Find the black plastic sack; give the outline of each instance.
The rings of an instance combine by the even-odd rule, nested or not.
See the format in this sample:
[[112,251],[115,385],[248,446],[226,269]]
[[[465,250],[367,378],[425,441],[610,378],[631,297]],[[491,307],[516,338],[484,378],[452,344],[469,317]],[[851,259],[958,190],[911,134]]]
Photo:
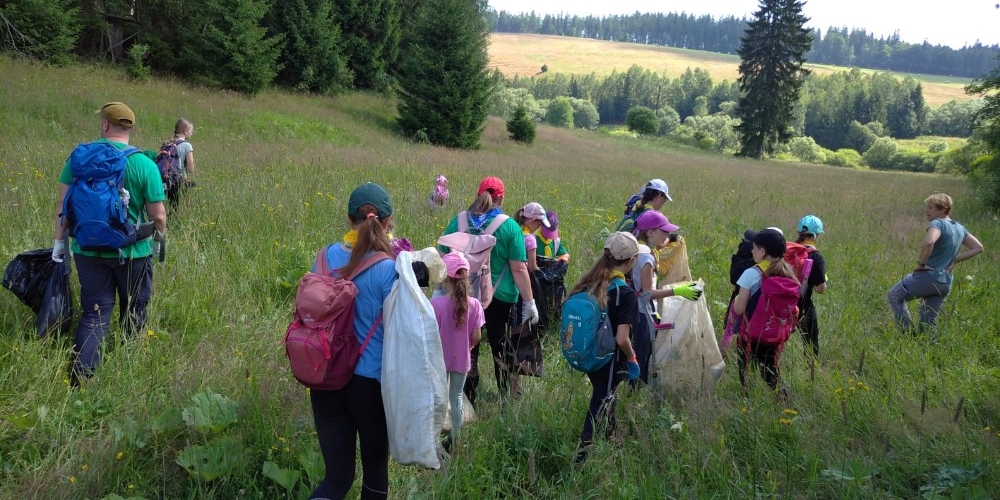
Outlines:
[[18,255],[7,265],[2,281],[2,285],[10,290],[16,297],[36,314],[41,310],[44,300],[44,296],[50,277],[59,264],[51,260],[52,248],[28,251]]
[[[561,306],[566,294],[565,281],[568,265],[565,261],[543,257],[537,257],[538,269],[532,273],[533,277],[533,294],[539,307],[540,315],[539,328],[543,331],[547,330],[551,324],[559,324],[561,320]],[[537,289],[534,287],[537,282]]]
[[68,260],[61,264],[57,263],[56,267],[50,275],[43,297],[42,309],[37,313],[36,326],[36,333],[39,338],[43,338],[51,331],[58,329],[59,333],[67,334],[71,326],[73,317],[72,294],[69,284],[69,277],[72,269]]

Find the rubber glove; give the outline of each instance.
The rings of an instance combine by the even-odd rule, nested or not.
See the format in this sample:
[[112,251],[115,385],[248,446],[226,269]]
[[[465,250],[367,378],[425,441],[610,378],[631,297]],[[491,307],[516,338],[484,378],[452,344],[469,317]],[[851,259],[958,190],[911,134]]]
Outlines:
[[527,323],[530,325],[534,325],[538,323],[539,319],[539,313],[534,300],[530,300],[522,301],[522,313],[521,322],[522,324]]
[[157,257],[160,255],[161,247],[162,243],[154,238],[150,243],[151,253],[151,257]]
[[672,286],[673,295],[682,297],[689,300],[696,300],[702,295],[702,290],[698,288],[694,282],[690,282],[679,285]]
[[67,246],[65,240],[61,240],[55,239],[53,246],[52,254],[51,259],[55,262],[61,263],[64,262],[64,258],[67,253]]
[[627,375],[630,380],[635,380],[639,378],[640,374],[640,367],[635,356],[634,356],[627,361]]

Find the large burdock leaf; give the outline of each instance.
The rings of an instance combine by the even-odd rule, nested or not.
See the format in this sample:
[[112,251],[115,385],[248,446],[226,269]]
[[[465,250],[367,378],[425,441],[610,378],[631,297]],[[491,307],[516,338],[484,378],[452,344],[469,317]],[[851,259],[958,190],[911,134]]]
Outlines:
[[288,491],[291,492],[301,476],[301,472],[287,469],[283,469],[274,462],[264,461],[262,472],[264,476],[274,481]]
[[209,387],[192,397],[194,405],[185,408],[182,413],[184,423],[202,433],[219,433],[236,421],[238,405],[235,401],[213,392]]
[[229,475],[238,465],[244,452],[244,445],[238,438],[230,437],[212,439],[204,446],[197,445],[189,446],[180,452],[175,462],[182,467],[194,477],[202,481],[209,482],[220,477]]

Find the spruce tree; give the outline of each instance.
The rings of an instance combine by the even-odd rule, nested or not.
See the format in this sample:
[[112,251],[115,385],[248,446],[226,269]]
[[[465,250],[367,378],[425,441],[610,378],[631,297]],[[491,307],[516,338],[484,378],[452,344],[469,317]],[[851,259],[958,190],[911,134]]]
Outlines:
[[[965,88],[966,93],[981,96],[984,105],[974,115],[975,130],[972,142],[976,145],[981,145],[987,153],[973,162],[969,177],[980,193],[984,201],[990,209],[1000,212],[1000,64],[987,74],[975,80]],[[996,59],[1000,62],[1000,54]]]
[[738,83],[743,95],[740,100],[737,115],[742,121],[736,128],[742,139],[742,147],[737,155],[760,158],[766,153],[770,153],[776,145],[785,142],[792,136],[793,112],[798,101],[801,85],[809,71],[803,68],[806,53],[810,50],[812,43],[812,32],[804,26],[808,19],[802,15],[803,2],[795,0],[760,0],[759,8],[744,34],[738,53],[741,58]]
[[[348,67],[354,75],[354,85],[358,88],[383,91],[389,82],[388,76],[397,61],[400,47],[402,13],[399,0],[334,0],[335,16],[341,27],[343,53],[347,58]],[[410,5],[416,2],[410,1],[403,4]]]
[[427,0],[417,12],[406,32],[400,55],[398,77],[399,90],[398,123],[403,134],[411,138],[423,131],[431,143],[456,148],[477,148],[482,133],[495,83],[487,70],[488,58],[487,52],[489,27],[485,17],[487,6],[486,0]]
[[529,115],[525,106],[522,105],[517,107],[513,116],[507,121],[506,126],[510,139],[527,144],[531,144],[534,140],[536,136],[536,125]]
[[70,63],[75,57],[73,50],[76,46],[81,27],[78,17],[80,9],[73,0],[23,0],[15,2],[0,2],[0,50],[56,64]]
[[286,0],[280,9],[272,9],[273,18],[272,25],[277,32],[286,34],[281,59],[282,68],[277,79],[282,85],[310,92],[333,94],[353,85],[353,76],[347,68],[346,59],[341,50],[341,30],[334,15],[333,0]]

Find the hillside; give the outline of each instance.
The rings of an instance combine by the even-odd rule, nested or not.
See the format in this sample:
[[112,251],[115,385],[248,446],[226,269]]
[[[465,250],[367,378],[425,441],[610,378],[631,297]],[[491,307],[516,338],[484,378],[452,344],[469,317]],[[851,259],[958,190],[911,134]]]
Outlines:
[[[995,337],[1000,328],[1000,226],[977,203],[965,179],[729,158],[654,140],[540,126],[530,148],[509,141],[502,120],[488,119],[480,150],[458,151],[410,142],[396,134],[394,100],[366,92],[323,98],[266,90],[253,99],[164,80],[130,83],[119,68],[88,64],[56,68],[0,57],[0,197],[3,201],[0,259],[51,245],[58,172],[71,147],[100,133],[94,111],[107,101],[126,101],[138,115],[132,143],[150,149],[167,136],[179,115],[193,121],[198,186],[169,219],[167,262],[153,267],[154,290],[145,331],[126,339],[113,328],[98,373],[78,390],[70,389],[67,373],[73,334],[36,339],[33,313],[7,291],[0,292],[0,499],[305,498],[323,470],[307,391],[293,380],[280,342],[291,318],[294,287],[322,245],[343,239],[348,195],[359,182],[379,181],[393,197],[395,232],[420,248],[432,245],[450,219],[472,201],[480,178],[497,174],[506,182],[505,212],[534,200],[560,213],[560,234],[572,257],[567,284],[571,285],[601,254],[602,232],[615,223],[628,196],[653,176],[667,180],[674,201],[662,209],[683,231],[693,277],[706,280],[705,300],[717,334],[730,292],[728,265],[744,229],[777,225],[790,234],[802,214],[816,213],[827,226],[819,244],[827,261],[830,289],[818,298],[822,356],[812,359],[794,336],[781,356],[781,375],[792,395],[780,401],[755,374],[744,397],[736,369],[738,352],[728,351],[725,371],[712,394],[671,394],[662,399],[648,389],[618,391],[618,434],[597,442],[583,466],[571,464],[591,391],[586,376],[567,368],[554,330],[543,339],[546,375],[524,380],[522,396],[503,405],[498,401],[487,348],[482,353],[479,420],[463,428],[464,449],[437,472],[390,462],[391,499],[626,498],[916,498],[936,493],[986,499],[1000,490],[1000,350]],[[957,283],[941,317],[937,337],[903,335],[893,326],[884,297],[890,286],[911,270],[924,234],[923,199],[933,191],[948,191],[956,200],[955,216],[982,240],[988,252],[957,267]],[[427,197],[438,174],[448,176],[451,201],[442,211],[428,208]],[[348,497],[359,495],[360,477]]]
[[[539,74],[542,64],[547,65],[550,73],[607,75],[613,71],[623,72],[634,64],[674,79],[688,68],[701,68],[709,73],[716,82],[723,80],[735,81],[738,76],[739,56],[640,44],[544,35],[495,33],[491,35],[490,52],[491,65],[510,77],[515,75],[528,76]],[[964,101],[971,98],[963,92],[968,79],[950,78],[933,75],[910,75],[922,83],[924,97],[929,105],[936,106],[952,100]],[[806,64],[808,68],[820,75],[850,69],[838,67]]]

